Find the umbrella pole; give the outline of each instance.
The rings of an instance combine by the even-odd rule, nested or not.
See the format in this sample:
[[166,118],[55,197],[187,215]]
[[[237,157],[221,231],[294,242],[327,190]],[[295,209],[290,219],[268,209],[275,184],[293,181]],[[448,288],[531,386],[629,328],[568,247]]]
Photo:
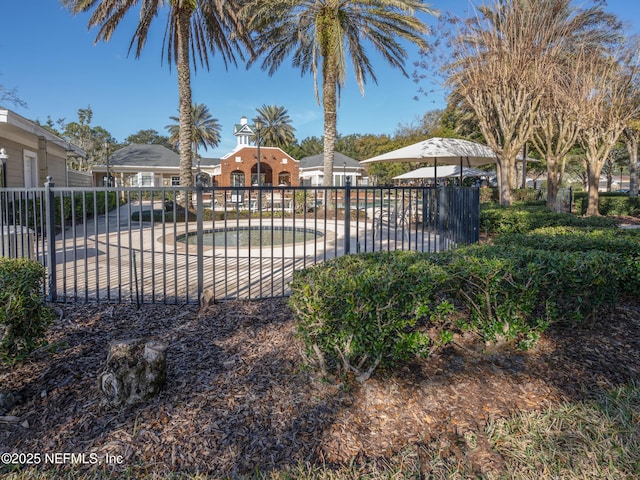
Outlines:
[[436,187],[438,186],[437,181],[437,157],[434,157],[434,187]]

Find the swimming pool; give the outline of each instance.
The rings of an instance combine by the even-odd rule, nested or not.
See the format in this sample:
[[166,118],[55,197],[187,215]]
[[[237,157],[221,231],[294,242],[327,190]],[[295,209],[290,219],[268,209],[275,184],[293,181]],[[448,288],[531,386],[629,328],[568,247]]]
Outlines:
[[[313,229],[280,226],[239,226],[204,230],[203,235],[203,246],[237,248],[275,246],[283,246],[312,241],[325,235],[321,232]],[[188,245],[197,245],[197,233],[193,232],[176,236],[176,241]]]

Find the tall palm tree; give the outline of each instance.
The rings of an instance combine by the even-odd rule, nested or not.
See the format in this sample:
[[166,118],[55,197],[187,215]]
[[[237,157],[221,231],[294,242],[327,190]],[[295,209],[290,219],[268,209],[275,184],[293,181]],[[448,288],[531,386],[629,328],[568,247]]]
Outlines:
[[[62,4],[75,15],[92,11],[88,24],[88,28],[99,27],[96,42],[100,40],[108,41],[124,17],[139,6],[139,22],[130,42],[129,53],[135,46],[135,55],[137,59],[146,43],[149,30],[153,20],[161,15],[166,17],[166,27],[163,45],[164,53],[170,65],[175,61],[177,70],[179,97],[179,120],[180,124],[179,141],[181,186],[193,186],[192,166],[191,91],[191,68],[190,51],[194,53],[202,66],[209,68],[209,54],[219,53],[227,68],[229,63],[236,65],[236,54],[244,61],[242,46],[252,49],[249,35],[238,16],[239,0],[61,0]],[[196,57],[193,61],[195,71]]]
[[[212,117],[208,107],[202,104],[193,103],[191,111],[191,127],[192,149],[194,158],[198,158],[198,146],[202,146],[206,151],[208,146],[217,147],[221,138],[221,126],[218,119]],[[172,115],[170,119],[177,123],[166,126],[170,136],[169,141],[174,144],[179,144],[180,122],[180,118]]]
[[400,69],[405,76],[404,63],[408,53],[397,39],[407,40],[423,48],[428,48],[423,37],[428,31],[428,27],[416,16],[417,11],[432,14],[437,13],[420,0],[273,0],[247,0],[242,12],[249,26],[255,33],[255,53],[250,60],[250,64],[263,57],[261,67],[272,75],[291,54],[293,67],[300,68],[302,74],[313,72],[316,97],[319,103],[318,75],[320,71],[322,80],[322,102],[324,114],[324,185],[331,186],[333,178],[333,161],[336,139],[337,109],[340,89],[344,86],[347,72],[347,64],[350,59],[361,93],[368,77],[377,82],[369,56],[364,48],[363,40],[367,40],[389,64]]
[[264,105],[257,109],[258,116],[253,119],[254,125],[257,121],[262,123],[260,134],[261,145],[280,147],[285,147],[296,142],[295,129],[291,124],[291,120],[286,109],[282,106],[270,105]]

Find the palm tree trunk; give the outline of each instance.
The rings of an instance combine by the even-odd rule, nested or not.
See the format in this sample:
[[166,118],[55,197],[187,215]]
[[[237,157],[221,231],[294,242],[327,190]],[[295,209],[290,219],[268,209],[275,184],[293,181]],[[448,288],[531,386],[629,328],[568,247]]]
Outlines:
[[325,57],[323,68],[323,98],[324,120],[324,150],[323,171],[324,175],[323,186],[333,186],[333,168],[337,130],[337,69],[332,61],[329,57]]
[[[328,187],[333,186],[333,172],[335,148],[337,133],[337,81],[338,76],[335,64],[335,60],[330,57],[325,56],[323,67],[323,100],[324,118],[323,169],[323,186]],[[327,212],[337,212],[337,209],[329,190],[325,190],[324,197],[325,208]]]
[[[181,187],[189,187],[193,186],[192,164],[192,147],[191,108],[192,98],[190,80],[189,43],[191,12],[186,8],[178,8],[177,14],[178,16],[177,26],[178,30],[178,39],[179,43],[178,48],[177,68],[179,97],[179,131],[180,173],[180,183]],[[191,207],[191,195],[187,194],[185,199],[187,207]]]

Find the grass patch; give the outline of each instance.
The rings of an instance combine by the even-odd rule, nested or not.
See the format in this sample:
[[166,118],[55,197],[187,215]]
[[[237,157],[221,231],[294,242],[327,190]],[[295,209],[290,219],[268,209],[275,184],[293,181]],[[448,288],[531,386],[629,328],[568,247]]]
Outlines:
[[[640,475],[640,385],[631,384],[599,395],[590,401],[568,402],[542,412],[521,413],[489,424],[484,433],[494,454],[504,460],[497,469],[482,473],[470,462],[475,444],[466,437],[458,439],[462,450],[466,450],[462,458],[458,455],[452,455],[446,444],[449,440],[438,439],[432,442],[411,445],[389,458],[357,461],[342,466],[302,463],[272,471],[258,471],[234,478],[270,480],[301,479],[335,480],[340,479],[391,479],[404,478],[465,479],[469,478],[537,480],[544,479],[637,479]],[[65,480],[85,480],[103,478],[114,478],[114,472],[96,469],[90,472],[75,469],[63,471],[27,469],[20,471],[3,471],[6,480],[46,480],[55,478]],[[225,478],[207,475],[170,472],[152,472],[144,468],[139,470],[118,472],[117,478],[180,479],[198,480],[208,478]]]
[[544,478],[636,479],[640,474],[640,386],[631,385],[602,395],[590,402],[568,403],[541,413],[523,413],[507,420],[496,422],[488,427],[488,432],[494,448],[506,460],[505,469],[497,478],[539,479]]

